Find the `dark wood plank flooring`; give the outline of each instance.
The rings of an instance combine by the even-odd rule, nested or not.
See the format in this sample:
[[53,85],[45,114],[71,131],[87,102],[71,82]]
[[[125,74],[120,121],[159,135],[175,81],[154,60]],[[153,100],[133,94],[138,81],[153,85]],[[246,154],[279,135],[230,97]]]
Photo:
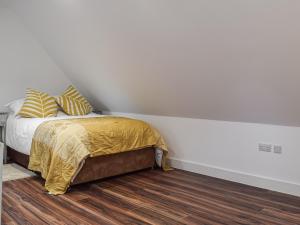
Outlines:
[[283,225],[300,224],[300,198],[266,190],[252,187],[192,173],[178,170],[163,173],[159,170],[148,170],[73,187],[69,193],[59,196],[50,196],[44,191],[41,178],[29,178],[20,180],[5,182],[3,190],[3,201],[2,224],[69,224],[162,224],[227,224],[231,225],[240,224],[262,224]]

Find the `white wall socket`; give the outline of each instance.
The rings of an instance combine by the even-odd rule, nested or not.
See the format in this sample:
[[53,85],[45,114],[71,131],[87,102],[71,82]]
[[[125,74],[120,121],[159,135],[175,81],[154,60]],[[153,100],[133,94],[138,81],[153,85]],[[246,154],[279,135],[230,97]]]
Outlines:
[[270,144],[264,144],[260,143],[258,147],[259,151],[270,152],[272,151],[272,145]]
[[273,152],[277,154],[282,154],[282,146],[278,145],[274,145],[273,148]]
[[268,152],[272,152],[273,150],[273,153],[278,154],[282,154],[282,146],[280,145],[276,145],[261,143],[259,143],[258,149],[259,151]]

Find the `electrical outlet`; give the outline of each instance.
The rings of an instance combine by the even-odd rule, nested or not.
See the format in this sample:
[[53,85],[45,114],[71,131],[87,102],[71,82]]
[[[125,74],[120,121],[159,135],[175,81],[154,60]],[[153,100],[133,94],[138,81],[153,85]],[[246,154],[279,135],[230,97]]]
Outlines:
[[278,154],[282,154],[282,146],[278,145],[274,145],[273,150],[274,153]]
[[264,144],[260,143],[258,147],[259,151],[270,152],[272,151],[272,145],[270,144]]

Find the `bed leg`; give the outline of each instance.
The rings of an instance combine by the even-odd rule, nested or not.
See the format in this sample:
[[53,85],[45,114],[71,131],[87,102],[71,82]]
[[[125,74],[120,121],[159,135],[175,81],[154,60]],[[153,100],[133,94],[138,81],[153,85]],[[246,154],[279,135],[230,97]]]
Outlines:
[[151,170],[154,170],[156,167],[156,163],[154,163],[151,168]]

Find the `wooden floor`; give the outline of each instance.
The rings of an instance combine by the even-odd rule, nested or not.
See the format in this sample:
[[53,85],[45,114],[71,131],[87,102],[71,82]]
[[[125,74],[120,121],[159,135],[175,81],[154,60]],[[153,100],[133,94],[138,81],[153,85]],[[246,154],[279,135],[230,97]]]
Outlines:
[[3,224],[66,224],[70,225],[76,224],[175,224],[264,224],[281,225],[300,224],[300,198],[212,178],[178,170],[163,173],[158,170],[148,170],[140,172],[75,187],[67,194],[59,196],[52,196],[43,191],[42,182],[39,178],[30,178],[14,181],[5,182],[3,193],[3,209],[2,220]]

